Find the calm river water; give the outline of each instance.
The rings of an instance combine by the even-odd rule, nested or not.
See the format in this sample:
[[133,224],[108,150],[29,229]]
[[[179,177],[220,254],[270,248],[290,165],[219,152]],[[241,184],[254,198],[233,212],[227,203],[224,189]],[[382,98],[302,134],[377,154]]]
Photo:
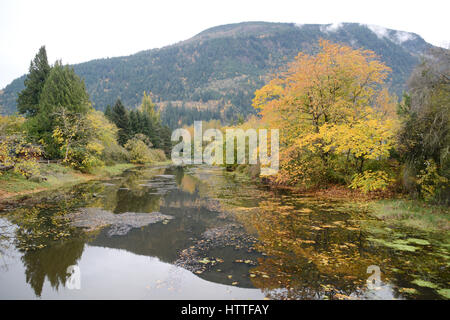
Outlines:
[[[62,192],[41,194],[38,201],[28,200],[4,210],[0,216],[0,232],[3,236],[0,247],[0,299],[291,299],[449,299],[450,286],[448,234],[430,236],[413,230],[396,229],[369,218],[362,208],[342,202],[317,199],[286,191],[274,191],[235,174],[226,172],[222,168],[204,167],[181,168],[162,167],[133,169],[109,181],[90,182]],[[82,208],[96,208],[118,215],[125,213],[161,213],[173,218],[138,227],[130,225],[125,220],[118,226],[110,226],[88,232],[74,226],[65,216]]]

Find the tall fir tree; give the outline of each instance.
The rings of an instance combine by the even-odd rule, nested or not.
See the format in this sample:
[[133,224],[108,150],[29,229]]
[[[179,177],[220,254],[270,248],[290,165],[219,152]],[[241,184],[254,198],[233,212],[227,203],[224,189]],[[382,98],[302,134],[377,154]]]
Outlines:
[[138,111],[132,110],[129,114],[130,128],[130,132],[131,136],[133,136],[141,132],[140,131],[139,125],[140,127],[138,116]]
[[84,81],[75,73],[73,68],[68,66],[63,66],[61,62],[57,61],[54,66],[42,91],[40,99],[40,111],[50,116],[55,108],[62,107],[71,112],[85,114],[92,108],[91,105]]
[[61,114],[64,113],[69,119],[82,119],[92,107],[85,86],[84,81],[79,78],[71,67],[63,66],[58,60],[53,67],[46,81],[41,93],[39,101],[39,108],[34,116],[29,116],[27,123],[29,134],[34,140],[44,142],[45,151],[47,156],[52,158],[60,156],[58,148],[54,143],[53,134],[56,127],[61,120]]
[[104,114],[107,119],[111,121],[112,121],[112,109],[110,105],[108,104],[105,109]]
[[169,127],[167,126],[163,126],[161,129],[161,135],[160,133],[161,143],[160,148],[164,151],[167,156],[169,156],[171,151],[172,146],[171,135],[171,131]]
[[160,130],[161,124],[160,113],[156,110],[156,106],[153,102],[151,98],[150,94],[148,94],[144,91],[142,100],[141,104],[138,109],[141,114],[141,122],[143,126],[143,133],[147,135],[150,139],[153,145],[157,148],[159,148],[161,144]]
[[131,135],[129,115],[125,107],[119,98],[112,109],[112,115],[111,113],[112,121],[115,123],[119,130],[118,133],[118,140],[119,144],[124,145],[130,137]]
[[157,148],[159,147],[158,138],[156,134],[155,126],[154,126],[153,122],[147,113],[142,113],[141,115],[142,133],[149,137],[151,142],[153,146]]
[[39,105],[41,93],[45,83],[50,73],[51,68],[48,62],[45,46],[42,46],[39,50],[34,59],[30,64],[29,72],[24,82],[25,88],[18,94],[17,103],[18,112],[27,116],[27,117],[34,116],[39,112]]

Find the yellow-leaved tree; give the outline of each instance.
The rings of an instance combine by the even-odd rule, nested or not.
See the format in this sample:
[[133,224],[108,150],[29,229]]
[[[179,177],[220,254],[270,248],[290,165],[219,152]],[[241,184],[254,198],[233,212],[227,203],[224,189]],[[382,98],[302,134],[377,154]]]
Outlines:
[[28,179],[28,178],[39,175],[39,166],[37,160],[41,156],[42,152],[40,146],[31,144],[27,141],[25,132],[23,130],[23,125],[25,121],[23,117],[14,115],[10,116],[0,116],[0,176],[4,170],[5,171],[12,169],[14,172],[19,173]]
[[[255,92],[253,106],[261,111],[262,121],[271,127],[280,129],[280,170],[274,181],[281,183],[292,183],[309,187],[329,183],[349,183],[358,176],[361,183],[361,175],[368,165],[373,169],[374,163],[386,160],[393,145],[395,128],[397,123],[395,109],[397,100],[383,87],[391,69],[383,64],[373,52],[332,43],[320,39],[317,53],[313,55],[301,53],[288,66],[287,70]],[[384,188],[389,182],[376,184]],[[384,179],[388,175],[377,175]],[[381,165],[375,166],[379,170]]]
[[91,109],[85,114],[70,112],[62,108],[57,110],[58,120],[52,134],[55,143],[64,155],[63,162],[75,168],[84,172],[89,172],[95,167],[101,167],[106,163],[111,165],[115,161],[124,160],[126,151],[116,142],[118,128],[106,118],[102,112]]

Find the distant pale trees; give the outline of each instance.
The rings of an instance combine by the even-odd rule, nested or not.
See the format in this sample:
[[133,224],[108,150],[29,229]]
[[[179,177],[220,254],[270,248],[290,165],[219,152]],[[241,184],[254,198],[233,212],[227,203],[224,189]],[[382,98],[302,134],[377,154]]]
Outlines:
[[[186,107],[183,103],[181,106],[177,106],[169,102],[164,108],[163,112],[161,112],[161,120],[163,124],[174,130],[183,126],[188,126],[192,125],[196,121],[207,121],[215,119],[222,119],[220,108],[214,110],[206,108],[194,107]],[[234,114],[229,117],[233,118]]]

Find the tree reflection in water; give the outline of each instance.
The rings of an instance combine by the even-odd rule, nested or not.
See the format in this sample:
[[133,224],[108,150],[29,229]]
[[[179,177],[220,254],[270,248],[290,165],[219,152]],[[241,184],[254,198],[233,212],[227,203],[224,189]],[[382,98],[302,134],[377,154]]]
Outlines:
[[48,280],[53,289],[58,290],[60,286],[64,286],[67,280],[70,275],[67,272],[67,268],[72,265],[76,265],[78,260],[81,258],[85,244],[83,240],[69,240],[61,243],[52,245],[52,247],[47,247],[29,252],[25,253],[21,259],[26,269],[25,273],[27,282],[33,289],[37,297],[40,297],[42,292],[43,285],[46,279]]
[[[68,279],[67,268],[80,262],[86,241],[91,246],[123,249],[138,255],[157,257],[161,262],[174,263],[185,248],[198,249],[198,258],[206,263],[216,257],[223,261],[207,269],[199,277],[210,282],[232,285],[235,281],[239,287],[260,288],[267,297],[274,299],[340,299],[367,298],[373,291],[367,289],[366,282],[369,276],[366,269],[371,265],[379,266],[382,271],[381,278],[385,285],[378,292],[386,292],[386,298],[441,298],[436,290],[448,287],[448,240],[421,235],[411,231],[381,227],[368,227],[368,216],[361,209],[339,202],[308,197],[290,192],[274,191],[234,174],[228,174],[219,168],[142,168],[131,170],[118,179],[88,183],[43,199],[36,205],[17,209],[9,215],[11,223],[18,225],[14,230],[14,246],[23,254],[21,258],[25,269],[26,282],[31,286],[37,296],[45,295],[44,283],[47,278],[54,291],[64,285]],[[124,236],[109,236],[106,229],[88,235],[70,226],[63,216],[79,207],[97,207],[119,214],[123,212],[147,212],[158,211],[175,217],[168,224],[161,223],[132,230]],[[235,224],[252,240],[244,249],[218,240],[205,238],[206,231]],[[211,245],[202,251],[198,244],[211,241]],[[420,287],[417,283],[436,287]]]
[[21,208],[15,211],[12,215],[12,221],[19,227],[15,229],[14,243],[17,249],[23,253],[21,259],[25,268],[26,281],[33,289],[37,297],[40,297],[45,280],[47,279],[52,287],[57,290],[61,285],[64,286],[68,277],[67,268],[71,265],[76,265],[82,255],[87,236],[79,230],[70,226],[68,220],[64,219],[64,214],[85,203],[89,197],[88,194],[92,194],[92,190],[87,185],[82,187],[75,192],[76,197],[68,197],[56,203],[41,203],[29,208]]
[[304,299],[345,298],[356,297],[363,294],[365,284],[368,276],[366,272],[369,265],[380,263],[380,259],[363,246],[360,228],[351,221],[351,216],[337,212],[333,214],[310,205],[313,209],[284,204],[280,201],[261,201],[258,209],[241,217],[246,225],[257,231],[259,243],[256,248],[268,257],[259,260],[259,265],[251,270],[253,284],[266,292],[267,296],[273,299]]

